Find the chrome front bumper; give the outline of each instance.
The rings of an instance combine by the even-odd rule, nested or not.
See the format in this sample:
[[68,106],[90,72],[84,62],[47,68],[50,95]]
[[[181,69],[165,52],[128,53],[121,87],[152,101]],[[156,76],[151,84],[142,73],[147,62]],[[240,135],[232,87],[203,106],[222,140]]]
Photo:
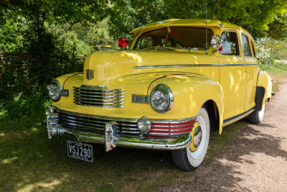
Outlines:
[[189,146],[192,142],[192,138],[190,134],[181,135],[176,139],[168,139],[164,140],[160,139],[152,139],[141,137],[135,137],[137,138],[121,136],[117,134],[116,127],[117,122],[107,122],[105,125],[105,134],[100,134],[92,133],[81,131],[68,129],[58,124],[58,118],[59,118],[58,114],[52,111],[46,110],[47,117],[46,121],[43,125],[47,130],[49,139],[52,139],[54,136],[67,134],[73,136],[75,140],[82,142],[101,144],[104,144],[106,152],[110,151],[117,146],[123,147],[136,148],[148,149],[161,150],[176,150],[185,148]]

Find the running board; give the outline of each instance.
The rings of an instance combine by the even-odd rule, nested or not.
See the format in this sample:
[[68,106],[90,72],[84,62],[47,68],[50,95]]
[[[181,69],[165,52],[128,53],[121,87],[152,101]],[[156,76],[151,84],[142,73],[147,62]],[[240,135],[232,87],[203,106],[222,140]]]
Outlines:
[[227,119],[223,121],[223,126],[229,125],[230,124],[241,119],[246,116],[253,112],[255,109],[255,107],[252,108],[245,112],[235,116]]

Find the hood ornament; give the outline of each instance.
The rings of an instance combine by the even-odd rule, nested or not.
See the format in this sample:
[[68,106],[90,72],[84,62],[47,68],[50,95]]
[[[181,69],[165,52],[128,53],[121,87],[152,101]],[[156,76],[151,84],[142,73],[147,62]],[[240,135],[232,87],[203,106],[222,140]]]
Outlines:
[[94,78],[94,70],[92,69],[87,69],[86,72],[86,77],[89,81],[90,80]]

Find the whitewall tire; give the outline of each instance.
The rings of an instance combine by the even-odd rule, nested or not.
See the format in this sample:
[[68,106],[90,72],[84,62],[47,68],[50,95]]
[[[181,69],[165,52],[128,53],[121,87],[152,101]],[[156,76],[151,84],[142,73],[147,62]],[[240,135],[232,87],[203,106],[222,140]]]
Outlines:
[[251,123],[257,124],[261,123],[262,119],[263,120],[265,108],[265,102],[262,106],[262,107],[261,111],[256,110],[252,112],[249,116],[249,119]]
[[196,122],[194,126],[193,131],[190,133],[193,139],[192,140],[192,144],[188,147],[184,149],[173,151],[172,152],[173,158],[175,163],[179,168],[187,171],[191,171],[194,170],[200,166],[204,159],[205,158],[209,142],[210,134],[210,121],[207,110],[203,107],[199,110],[197,117]]

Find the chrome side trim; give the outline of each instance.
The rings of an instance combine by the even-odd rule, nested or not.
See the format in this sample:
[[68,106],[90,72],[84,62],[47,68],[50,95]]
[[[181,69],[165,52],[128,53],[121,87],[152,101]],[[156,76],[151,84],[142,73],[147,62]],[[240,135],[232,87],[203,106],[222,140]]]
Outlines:
[[[167,136],[165,137],[174,136],[179,136],[184,134],[182,133],[149,133],[145,135],[150,136]],[[191,129],[190,127],[189,129]]]
[[151,123],[168,123],[172,124],[177,123],[182,123],[191,121],[196,120],[197,117],[195,116],[196,117],[192,117],[181,119],[168,120],[160,119],[150,119]]
[[223,126],[225,126],[234,122],[248,115],[254,111],[255,109],[255,107],[252,108],[245,112],[235,116],[225,120],[224,119]]
[[[193,123],[188,123],[190,124],[178,125],[173,126],[175,125],[152,125],[152,127],[168,128],[177,128],[185,126],[191,126],[195,124]],[[154,123],[154,122],[155,121],[151,122]],[[154,131],[154,128],[153,129]]]
[[249,64],[186,64],[170,65],[155,65],[139,66],[135,66],[134,69],[138,69],[155,68],[169,68],[186,67],[217,67],[234,66],[241,66],[256,65],[260,65],[257,63],[251,63]]

